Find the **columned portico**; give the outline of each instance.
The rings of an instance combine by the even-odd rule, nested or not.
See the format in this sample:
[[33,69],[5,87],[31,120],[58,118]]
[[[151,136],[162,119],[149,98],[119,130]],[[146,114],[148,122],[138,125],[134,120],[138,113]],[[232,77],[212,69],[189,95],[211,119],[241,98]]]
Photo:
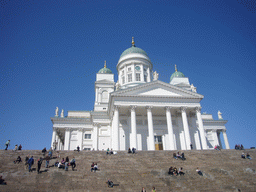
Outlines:
[[66,128],[65,131],[65,139],[64,146],[64,150],[69,150],[70,146],[69,148],[70,140],[70,133],[71,129],[70,128]]
[[119,150],[119,108],[120,108],[119,106],[115,106],[114,108],[114,112],[112,126],[112,132],[113,130],[112,134],[113,138],[112,139],[112,146],[113,150]]
[[187,108],[185,107],[181,107],[182,119],[183,125],[185,136],[186,149],[188,150],[192,149],[190,147],[191,142],[189,130],[186,111]]
[[196,107],[196,114],[199,128],[200,134],[201,143],[202,145],[202,149],[204,149],[204,150],[208,148],[207,145],[205,134],[204,128],[203,127],[203,123],[201,115],[201,107]]
[[149,136],[148,141],[149,141],[148,146],[149,147],[148,150],[155,150],[154,137],[153,125],[152,110],[151,111],[152,107],[151,106],[147,106],[146,109],[147,109],[147,113],[148,127],[148,132]]
[[226,131],[227,130],[222,130],[224,141],[226,149],[230,149],[230,148],[227,136]]
[[172,123],[171,110],[170,112],[171,107],[167,107],[165,108],[166,110],[166,114],[167,126],[169,138],[170,148],[170,150],[175,150],[174,139],[173,128]]
[[131,106],[131,133],[130,144],[130,148],[136,148],[137,150],[137,136],[136,121],[136,106]]

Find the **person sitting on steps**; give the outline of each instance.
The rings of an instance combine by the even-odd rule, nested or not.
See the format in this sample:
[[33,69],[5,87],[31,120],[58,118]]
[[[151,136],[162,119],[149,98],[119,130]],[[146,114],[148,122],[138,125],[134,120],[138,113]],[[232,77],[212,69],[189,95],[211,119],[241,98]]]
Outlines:
[[199,175],[203,176],[203,174],[199,168],[198,166],[196,170],[196,171]]
[[94,169],[94,161],[91,165],[91,173]]
[[246,156],[248,158],[246,159],[251,159],[250,155],[249,154],[248,152]]
[[113,183],[110,179],[106,182],[108,185],[108,187],[112,187],[111,188],[115,185]]
[[169,170],[168,174],[173,175],[173,169],[172,165],[169,169]]
[[94,171],[95,173],[97,169],[98,171],[98,167],[96,162],[94,165]]
[[184,153],[181,154],[181,159],[184,160],[186,160]]
[[15,159],[14,164],[22,162],[21,157],[19,155],[16,160]]
[[243,152],[241,155],[241,158],[245,159],[245,154]]
[[3,178],[2,177],[1,175],[0,178],[0,185],[7,185],[7,184]]
[[184,168],[180,167],[178,173],[180,176],[185,174],[183,171],[183,169]]
[[73,157],[73,158],[70,163],[70,164],[72,167],[72,171],[74,171],[75,166],[76,168],[75,157]]
[[128,150],[128,153],[132,153],[130,147]]
[[178,159],[175,152],[174,154],[173,152],[173,158]]

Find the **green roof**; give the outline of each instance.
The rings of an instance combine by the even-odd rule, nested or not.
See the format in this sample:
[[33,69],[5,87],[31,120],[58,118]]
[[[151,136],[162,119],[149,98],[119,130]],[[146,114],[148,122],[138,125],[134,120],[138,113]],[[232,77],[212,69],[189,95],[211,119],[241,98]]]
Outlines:
[[175,77],[185,77],[185,76],[182,72],[176,71],[171,75],[170,80],[170,81]]
[[144,55],[147,56],[147,53],[143,50],[140,48],[133,46],[127,49],[121,54],[120,58],[128,54],[133,53],[139,53]]
[[97,72],[99,73],[106,74],[112,74],[112,71],[109,69],[105,67],[101,69]]

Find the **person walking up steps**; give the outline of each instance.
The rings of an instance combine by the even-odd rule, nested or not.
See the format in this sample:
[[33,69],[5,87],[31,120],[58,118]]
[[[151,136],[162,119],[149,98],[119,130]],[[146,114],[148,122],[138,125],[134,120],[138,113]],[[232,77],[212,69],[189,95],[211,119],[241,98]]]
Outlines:
[[8,140],[5,144],[6,147],[5,150],[9,149],[8,148],[9,145],[10,147],[10,140]]

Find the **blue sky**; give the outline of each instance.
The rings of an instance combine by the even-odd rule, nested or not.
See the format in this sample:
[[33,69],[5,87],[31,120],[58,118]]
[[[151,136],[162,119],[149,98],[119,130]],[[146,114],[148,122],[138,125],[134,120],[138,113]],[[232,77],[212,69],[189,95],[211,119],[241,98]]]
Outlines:
[[0,149],[4,148],[5,141],[11,139],[11,149],[16,144],[22,144],[24,149],[41,149],[50,146],[52,134],[52,124],[50,118],[54,116],[56,107],[63,108],[66,116],[68,110],[93,110],[94,98],[94,83],[97,71],[104,66],[104,60],[115,75],[115,82],[117,78],[116,64],[122,52],[131,46],[131,39],[134,35],[136,46],[146,51],[153,64],[153,70],[159,72],[159,80],[169,83],[170,76],[174,71],[174,64],[177,64],[178,70],[184,73],[197,88],[197,92],[205,96],[201,103],[203,112],[213,114],[214,119],[217,119],[217,111],[221,110],[224,119],[229,120],[226,125],[228,138],[231,148],[236,144],[242,144],[247,148],[255,146],[256,107],[255,103],[256,87],[256,79],[255,75],[256,67],[256,11],[252,1],[241,0],[233,1],[222,1],[218,0],[208,1],[64,1],[6,1],[0,2],[0,62],[1,66],[0,99]]

